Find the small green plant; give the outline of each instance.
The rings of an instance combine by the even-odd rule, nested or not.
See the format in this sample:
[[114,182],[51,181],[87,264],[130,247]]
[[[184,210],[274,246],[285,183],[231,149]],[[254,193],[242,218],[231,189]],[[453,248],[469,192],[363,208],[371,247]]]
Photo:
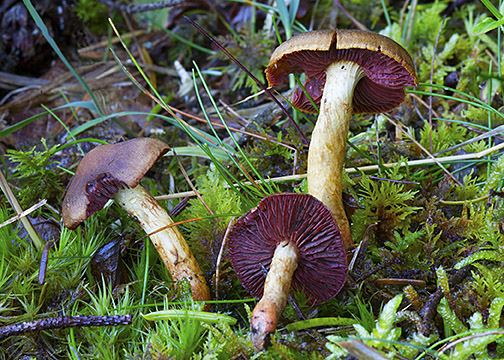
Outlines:
[[453,124],[449,125],[445,122],[440,122],[436,129],[431,128],[426,121],[420,133],[421,137],[421,141],[420,142],[423,147],[430,150],[430,144],[432,141],[432,153],[436,153],[451,147],[466,140],[467,129],[457,124]]
[[[403,296],[400,293],[385,304],[372,330],[368,330],[360,324],[354,324],[353,326],[356,332],[356,336],[349,337],[359,339],[368,345],[378,350],[385,349],[393,353],[398,353],[409,358],[417,353],[418,349],[410,346],[426,346],[433,342],[434,336],[428,338],[416,332],[407,343],[399,343],[402,333],[401,328],[395,327],[395,323],[399,318],[398,309],[402,301]],[[346,340],[339,336],[332,335],[327,337],[328,342],[325,346],[331,351],[331,355],[326,359],[339,359],[346,355],[347,351],[337,345],[339,341]]]
[[395,251],[400,252],[405,252],[411,244],[413,244],[425,235],[425,232],[421,230],[414,232],[405,231],[405,235],[403,237],[398,231],[394,231],[395,240],[394,242],[388,241],[385,242],[384,245]]
[[[443,298],[437,308],[438,313],[442,316],[444,322],[447,338],[452,332],[456,334],[456,338],[468,337],[465,341],[457,342],[450,354],[450,358],[463,360],[468,358],[473,355],[477,359],[489,359],[489,354],[487,348],[489,344],[493,343],[503,335],[501,332],[497,333],[494,332],[500,330],[500,320],[504,304],[504,298],[495,298],[492,302],[489,309],[489,314],[485,324],[484,324],[482,315],[479,311],[475,313],[468,319],[469,329],[457,316],[451,309],[446,298]],[[481,337],[478,333],[484,333]]]
[[57,171],[58,160],[54,160],[54,156],[60,149],[60,145],[47,146],[46,139],[42,138],[41,143],[43,147],[42,151],[37,151],[35,146],[26,151],[20,150],[7,150],[7,156],[12,162],[17,164],[13,171],[13,175],[19,183],[21,189],[18,193],[20,202],[25,205],[32,205],[36,202],[42,199],[53,199],[59,196],[63,191],[61,176]]
[[96,34],[100,34],[105,32],[107,28],[107,24],[106,20],[107,16],[107,7],[102,3],[96,0],[78,0],[77,5],[75,8],[75,11],[77,15],[88,27],[92,32]]
[[[244,211],[240,197],[233,190],[226,186],[227,185],[215,168],[212,164],[209,170],[204,174],[198,176],[196,183],[204,203],[200,199],[196,198],[189,201],[189,205],[186,211],[184,211],[181,217],[187,219],[202,218],[198,220],[189,222],[183,225],[186,231],[189,243],[194,244],[200,244],[200,248],[195,250],[196,256],[207,261],[200,261],[204,264],[214,264],[220,249],[221,242],[232,215],[240,214]],[[213,218],[209,210],[217,216]],[[206,271],[212,270],[207,268]]]
[[372,223],[377,222],[382,234],[381,239],[390,241],[395,238],[393,231],[405,228],[411,220],[411,215],[421,208],[411,205],[417,191],[413,190],[405,190],[406,184],[399,182],[403,175],[396,169],[387,173],[388,177],[393,181],[381,180],[374,180],[367,176],[363,176],[360,183],[360,189],[359,193],[360,199],[359,203],[364,209],[358,209],[353,217],[354,225],[353,232],[355,238],[362,238],[367,226]]
[[[68,354],[68,358],[78,359],[87,358],[91,359],[96,358],[110,360],[121,358],[122,353],[120,349],[135,333],[139,325],[139,315],[134,313],[133,320],[134,325],[126,326],[104,327],[84,327],[78,330],[72,329],[68,332],[67,339],[70,346],[67,350]],[[75,313],[81,315],[122,315],[131,314],[130,308],[134,301],[131,290],[127,286],[119,296],[114,295],[113,289],[103,284],[96,292],[86,287],[82,291],[86,293],[89,301],[79,301],[74,304]]]
[[481,18],[479,22],[475,24],[472,30],[472,35],[480,35],[488,32],[504,25],[504,15],[502,15],[504,11],[504,6],[501,2],[499,9],[495,8],[493,4],[488,0],[482,0],[481,2],[485,5],[490,12],[497,20],[495,20],[489,17],[485,17]]

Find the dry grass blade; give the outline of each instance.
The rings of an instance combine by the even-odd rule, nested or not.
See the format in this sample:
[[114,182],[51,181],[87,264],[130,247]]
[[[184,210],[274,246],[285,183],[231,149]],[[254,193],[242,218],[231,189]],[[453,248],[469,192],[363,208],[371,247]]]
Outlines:
[[197,217],[195,218],[189,219],[176,222],[173,223],[162,227],[152,232],[145,235],[138,240],[139,241],[143,240],[144,239],[160,232],[167,229],[180,225],[194,221],[198,221],[204,219],[201,217]]
[[398,129],[404,134],[424,152],[432,159],[432,161],[438,165],[456,184],[461,185],[463,185],[443,166],[442,166],[440,161],[438,160],[426,149],[415,139],[406,131],[402,127],[403,125],[397,122],[396,122],[386,115],[384,114],[383,116]]
[[44,199],[39,202],[26,210],[25,210],[13,217],[7,220],[0,224],[0,228],[16,221],[23,217],[27,216],[28,215],[39,208],[47,203],[47,199]]
[[449,349],[453,347],[462,342],[477,338],[495,335],[504,335],[504,330],[500,330],[502,331],[491,331],[480,333],[472,334],[468,336],[463,337],[454,341],[450,342],[445,345],[439,350],[438,354],[441,358],[441,355]]
[[[18,216],[24,212],[22,208],[9,185],[2,171],[0,171],[0,187],[4,193],[9,202],[16,212]],[[40,236],[27,217],[21,215],[20,219],[23,225],[34,245],[39,249],[43,247],[44,243]]]
[[235,217],[231,217],[221,244],[221,245],[217,259],[216,263],[215,282],[215,300],[218,300],[218,292],[220,277],[220,265],[225,247],[226,245],[228,236],[233,224]]
[[[347,168],[344,170],[348,173],[374,171],[378,170],[380,166],[388,168],[392,168],[398,166],[402,167],[407,166],[431,165],[436,164],[440,166],[444,169],[441,165],[442,163],[467,160],[473,160],[480,159],[492,153],[504,148],[504,143],[502,143],[477,153],[463,154],[437,158],[431,155],[431,159],[423,159],[400,162],[386,163],[379,165],[369,165],[353,168]],[[297,181],[302,180],[306,178],[306,174],[298,174],[294,175],[291,175],[266,179],[263,182],[274,182]],[[190,196],[195,196],[194,191],[188,191],[179,193],[156,196],[155,200],[165,200]],[[261,184],[262,180],[256,180],[255,184]],[[250,185],[253,183],[247,182],[243,184]],[[234,184],[234,186],[238,186],[238,184]],[[452,176],[452,173],[447,172]],[[224,186],[229,188],[229,185]]]
[[212,211],[203,199],[199,193],[190,179],[181,162],[175,151],[176,150],[172,150],[175,158],[184,177],[196,196],[203,205],[212,216],[214,215],[213,211]]
[[299,126],[294,120],[290,114],[276,98],[267,87],[252,74],[218,42],[212,37],[201,27],[191,19],[187,17],[185,17],[195,28],[203,34],[220,50],[231,60],[238,66],[266,92],[271,98],[282,110],[286,115],[294,126],[298,132],[303,141],[307,144],[309,144],[308,140],[302,131]]
[[434,155],[440,155],[457,149],[473,143],[482,140],[486,139],[490,137],[496,136],[500,134],[504,131],[504,125],[500,125],[494,129],[468,140],[449,148],[439,152]]
[[[146,95],[151,98],[154,102],[160,106],[185,127],[189,129],[197,134],[213,145],[217,146],[220,149],[229,153],[231,153],[227,149],[221,146],[210,139],[203,133],[186,122],[177,115],[171,108],[167,106],[155,96],[145,89],[138,81],[126,68],[122,62],[121,63],[117,57],[117,60],[122,70],[126,73],[137,87]],[[109,22],[117,37],[120,39],[120,34],[113,23],[109,18]],[[126,46],[121,39],[120,41],[125,50],[129,52]]]

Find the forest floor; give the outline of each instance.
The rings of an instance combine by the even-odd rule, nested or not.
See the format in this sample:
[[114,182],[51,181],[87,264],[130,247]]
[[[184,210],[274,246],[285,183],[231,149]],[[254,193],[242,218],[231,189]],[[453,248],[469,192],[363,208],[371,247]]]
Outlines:
[[[0,216],[0,359],[43,359],[382,359],[471,359],[504,358],[504,282],[504,189],[504,146],[502,12],[487,1],[410,1],[378,0],[176,1],[174,6],[153,10],[105,5],[94,0],[64,1],[10,0],[0,5],[0,149],[2,165]],[[251,339],[250,317],[257,300],[245,290],[233,265],[227,241],[233,223],[273,193],[309,193],[306,179],[308,150],[318,113],[304,113],[290,104],[296,83],[294,76],[265,92],[265,70],[277,45],[305,31],[337,28],[367,30],[395,39],[410,55],[419,85],[406,87],[404,101],[390,112],[352,115],[349,126],[343,180],[343,201],[351,232],[351,245],[347,248],[348,274],[343,289],[315,307],[309,294],[292,290],[267,349],[258,352]],[[171,147],[146,173],[141,183],[170,215],[190,247],[210,288],[211,302],[192,301],[190,282],[175,283],[136,218],[110,200],[73,230],[65,228],[62,211],[67,187],[84,155],[99,145],[119,143],[139,137],[157,138]],[[146,156],[131,153],[129,168]],[[269,262],[252,264],[263,268],[263,283]],[[282,219],[297,212],[288,210]]]

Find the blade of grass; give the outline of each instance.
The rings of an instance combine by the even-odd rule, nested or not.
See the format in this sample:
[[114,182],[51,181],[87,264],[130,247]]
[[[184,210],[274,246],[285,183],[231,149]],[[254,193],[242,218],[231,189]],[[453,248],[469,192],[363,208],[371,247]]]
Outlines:
[[381,3],[383,10],[387,25],[388,28],[392,27],[391,26],[391,22],[387,7],[387,6],[384,0],[381,0]]
[[[193,63],[199,76],[202,81],[202,84],[219,118],[225,127],[236,148],[241,155],[242,158],[252,170],[256,175],[259,179],[263,180],[262,177],[253,166],[248,158],[241,148],[236,140],[234,135],[229,128],[219,109],[212,96],[210,90],[207,85],[196,63]],[[217,135],[210,122],[198,92],[196,92],[200,106],[203,111],[204,115],[213,131]],[[247,175],[243,169],[241,164],[236,160],[234,156],[229,155],[230,159],[242,172],[246,177]],[[259,189],[265,193],[273,192],[272,188],[267,186],[266,182],[267,191],[262,188]],[[219,138],[219,142],[223,142]]]
[[[9,202],[18,215],[20,215],[24,212],[22,208],[9,185],[2,171],[0,171],[0,187],[4,193]],[[44,245],[44,243],[40,236],[29,220],[26,216],[22,216],[20,219],[33,244],[34,244],[37,249],[41,249]]]
[[322,326],[326,327],[331,326],[344,326],[353,325],[359,322],[355,319],[351,318],[331,317],[325,317],[320,318],[316,318],[304,320],[297,321],[289,324],[285,327],[289,331],[297,331],[306,329],[314,327],[318,327]]
[[[190,156],[195,157],[199,157],[210,158],[207,153],[198,146],[185,146],[181,147],[172,147],[171,150],[166,153],[165,156],[171,156],[175,152],[180,155]],[[223,161],[228,160],[228,153],[220,150],[221,149],[213,149],[212,152],[216,159]]]
[[475,106],[492,112],[502,118],[504,118],[504,114],[500,112],[492,107],[488,106],[488,104],[475,97],[463,92],[459,91],[459,90],[442,85],[426,83],[419,83],[419,87],[431,87],[439,89],[451,91],[459,95],[466,97],[468,100],[460,98],[454,96],[431,92],[427,91],[415,90],[407,89],[406,92],[413,94],[431,96],[436,96],[442,98],[460,102]]
[[292,37],[292,32],[296,14],[299,6],[299,0],[292,0],[288,6],[285,0],[277,0],[276,3],[279,15],[285,31],[286,41]]
[[498,21],[499,20],[504,17],[503,16],[497,8],[488,0],[481,0],[481,1]]
[[[22,128],[28,125],[34,121],[44,116],[48,115],[47,111],[35,115],[30,117],[15,124],[7,127],[0,131],[0,138],[5,137]],[[80,107],[88,109],[88,110],[97,112],[96,106],[90,102],[84,101],[77,101],[60,106],[52,109],[53,112],[59,110],[67,108]]]
[[290,114],[283,106],[267,87],[252,74],[218,42],[212,37],[202,28],[195,22],[191,19],[187,17],[184,18],[191,23],[197,29],[209,39],[211,40],[213,44],[227,56],[238,66],[253,80],[259,85],[261,89],[265,91],[271,98],[281,109],[286,115],[295,127],[303,141],[307,144],[309,144],[309,142],[297,123],[294,120]]
[[172,319],[193,320],[201,321],[207,323],[217,323],[222,322],[233,325],[238,321],[236,319],[230,316],[214,313],[192,310],[185,309],[183,310],[164,310],[148,313],[150,314],[142,314],[142,317],[149,321],[170,320]]

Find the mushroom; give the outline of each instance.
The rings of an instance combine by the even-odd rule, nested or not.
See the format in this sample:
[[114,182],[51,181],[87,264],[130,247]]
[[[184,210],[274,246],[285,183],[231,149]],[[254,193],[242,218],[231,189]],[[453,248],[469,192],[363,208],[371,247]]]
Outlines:
[[271,334],[275,331],[279,318],[285,307],[290,288],[304,292],[309,298],[309,305],[315,305],[330,300],[340,291],[346,281],[347,271],[346,257],[338,227],[329,209],[313,196],[306,194],[275,194],[266,197],[259,202],[258,206],[239,218],[230,231],[228,240],[231,263],[242,285],[255,297],[260,300],[252,312],[251,327],[252,341],[256,350],[260,351],[268,345]]
[[[289,73],[305,73],[307,78],[304,87],[317,106],[320,106],[318,119],[312,134],[308,157],[308,168],[307,172],[308,192],[323,202],[332,212],[340,228],[345,248],[349,249],[353,244],[350,228],[344,209],[342,199],[342,174],[345,156],[347,135],[352,113],[379,113],[388,111],[400,105],[405,99],[404,87],[416,85],[417,81],[412,60],[408,52],[397,43],[389,38],[372,32],[356,30],[320,30],[300,34],[281,44],[272,54],[266,73],[269,85],[274,86],[282,82]],[[314,112],[313,106],[301,89],[296,89],[293,95],[293,105],[303,111]]]
[[169,146],[160,140],[149,138],[139,138],[115,144],[98,146],[85,155],[81,161],[69,186],[63,203],[62,212],[63,221],[66,227],[72,230],[76,228],[88,217],[102,208],[108,200],[112,198],[132,216],[136,218],[142,228],[149,234],[155,232],[150,238],[168,271],[175,282],[185,278],[190,282],[194,299],[204,301],[210,299],[209,289],[199,266],[188,245],[177,227],[173,227],[158,231],[161,228],[174,223],[166,211],[139,183],[145,174],[160,157],[169,150]]

